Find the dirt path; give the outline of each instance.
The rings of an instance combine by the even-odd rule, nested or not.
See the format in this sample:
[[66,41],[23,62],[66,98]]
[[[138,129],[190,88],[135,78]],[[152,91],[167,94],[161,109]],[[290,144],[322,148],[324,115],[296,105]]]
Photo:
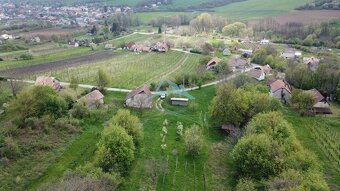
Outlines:
[[36,73],[54,70],[63,68],[68,67],[75,66],[83,64],[87,64],[91,63],[95,61],[103,60],[115,57],[116,56],[113,52],[109,51],[102,51],[87,55],[86,55],[74,58],[49,62],[41,64],[38,64],[32,65],[16,68],[9,69],[0,71],[0,76],[7,77],[13,77],[17,78]]

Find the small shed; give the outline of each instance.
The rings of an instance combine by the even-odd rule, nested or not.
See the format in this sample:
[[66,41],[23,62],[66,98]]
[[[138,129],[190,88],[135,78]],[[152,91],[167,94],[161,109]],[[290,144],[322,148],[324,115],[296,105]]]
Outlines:
[[172,105],[181,106],[188,106],[189,99],[187,98],[171,98],[171,103]]
[[82,103],[89,108],[96,108],[100,105],[104,104],[104,96],[100,91],[96,90],[95,90],[91,92],[79,99],[78,102]]
[[153,104],[152,99],[152,93],[147,86],[148,85],[142,85],[142,86],[133,90],[129,93],[125,99],[125,102],[126,106],[136,108],[152,108]]
[[232,124],[224,124],[221,126],[221,130],[223,134],[224,133],[228,134],[232,133],[236,131],[236,127]]
[[228,49],[224,49],[223,52],[223,56],[231,56],[231,51]]
[[216,65],[222,60],[217,57],[214,57],[207,63],[206,68],[207,66],[207,70],[213,69],[215,66]]

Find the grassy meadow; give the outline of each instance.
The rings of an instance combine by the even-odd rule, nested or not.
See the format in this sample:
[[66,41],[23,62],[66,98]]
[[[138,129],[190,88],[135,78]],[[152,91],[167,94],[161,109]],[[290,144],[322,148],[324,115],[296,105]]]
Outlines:
[[282,14],[287,13],[295,9],[295,8],[308,2],[311,0],[253,0],[246,0],[248,1],[233,3],[225,6],[214,8],[214,12],[215,10],[218,15],[224,16],[229,19],[238,20],[250,20],[261,19],[261,18],[277,16]]

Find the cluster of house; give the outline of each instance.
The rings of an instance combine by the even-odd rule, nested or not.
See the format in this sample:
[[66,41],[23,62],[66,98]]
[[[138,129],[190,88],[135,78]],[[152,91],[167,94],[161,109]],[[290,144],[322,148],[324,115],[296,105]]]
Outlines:
[[[240,71],[245,71],[249,64],[248,60],[241,57],[236,57],[238,58],[231,58],[228,63],[229,65],[229,66],[233,72]],[[209,70],[213,70],[221,61],[221,59],[217,57],[213,57],[206,65],[206,69]]]
[[[125,99],[125,104],[127,107],[138,108],[153,108],[153,95],[147,85],[143,85],[128,93]],[[77,100],[78,103],[81,103],[91,109],[97,108],[104,103],[104,96],[101,92],[94,88],[92,91],[84,96]],[[35,86],[48,86],[57,92],[60,92],[63,88],[60,82],[56,78],[47,76],[41,76],[36,79]],[[187,106],[190,99],[185,98],[171,98],[172,105]]]
[[[292,92],[292,88],[285,80],[281,79],[277,79],[273,80],[270,80],[268,83],[270,90],[269,94],[271,97],[275,97],[279,99],[284,103],[289,103],[289,101],[291,97]],[[307,92],[311,93],[314,97],[315,101],[313,107],[313,112],[316,114],[331,114],[332,112],[330,108],[330,106],[327,100],[319,91],[315,89],[307,90]]]
[[129,50],[135,52],[149,52],[153,51],[160,52],[167,52],[170,48],[169,44],[164,41],[159,41],[152,45],[153,46],[148,46],[141,44],[137,44],[134,42],[130,42],[126,44],[124,49]]
[[60,6],[60,2],[52,3],[48,5],[39,5],[27,3],[20,3],[16,4],[12,3],[4,3],[0,4],[0,19],[7,20],[25,19],[32,18],[46,21],[54,25],[58,26],[71,25],[76,24],[80,26],[85,26],[92,25],[99,20],[101,20],[104,18],[108,18],[113,15],[118,14],[127,14],[133,11],[131,7],[125,6],[120,7],[108,6],[98,6],[94,4],[86,4],[79,6]]

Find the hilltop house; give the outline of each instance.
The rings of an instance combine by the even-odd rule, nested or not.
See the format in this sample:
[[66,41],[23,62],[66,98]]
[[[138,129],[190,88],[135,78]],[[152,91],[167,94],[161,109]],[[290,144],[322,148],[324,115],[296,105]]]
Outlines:
[[221,60],[221,59],[217,57],[213,57],[206,65],[207,70],[213,69]]
[[37,78],[35,84],[37,86],[48,86],[55,90],[55,91],[59,92],[62,88],[62,87],[59,81],[53,77],[41,76]]
[[153,104],[152,101],[152,94],[147,85],[144,85],[131,91],[127,96],[125,100],[125,102],[126,106],[136,108],[151,108]]
[[313,57],[304,57],[303,59],[303,63],[306,64],[309,70],[314,71],[316,70],[320,62],[320,59]]
[[240,58],[231,58],[229,61],[229,65],[234,73],[235,71],[240,70],[244,71],[245,70],[247,65],[248,65],[248,61],[246,59]]
[[93,91],[82,97],[77,101],[80,103],[82,103],[89,108],[93,109],[94,108],[98,108],[100,105],[104,104],[104,96],[100,91],[96,90]]
[[288,103],[291,96],[291,87],[286,81],[278,79],[273,81],[269,84],[270,90],[269,94],[271,97],[275,97],[279,99],[284,103]]
[[330,108],[330,106],[326,99],[319,91],[315,89],[311,89],[311,90],[306,91],[309,92],[313,95],[315,100],[315,105],[314,103],[313,109],[314,113],[319,114],[331,114],[332,112]]

